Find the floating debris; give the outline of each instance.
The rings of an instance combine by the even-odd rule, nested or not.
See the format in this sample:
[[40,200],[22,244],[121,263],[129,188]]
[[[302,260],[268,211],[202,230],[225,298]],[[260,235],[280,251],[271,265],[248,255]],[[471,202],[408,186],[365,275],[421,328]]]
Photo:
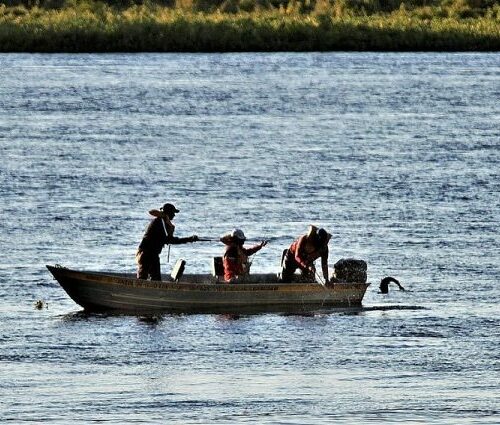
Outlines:
[[39,310],[41,310],[45,308],[48,309],[48,303],[42,300],[37,300],[34,304],[35,308]]

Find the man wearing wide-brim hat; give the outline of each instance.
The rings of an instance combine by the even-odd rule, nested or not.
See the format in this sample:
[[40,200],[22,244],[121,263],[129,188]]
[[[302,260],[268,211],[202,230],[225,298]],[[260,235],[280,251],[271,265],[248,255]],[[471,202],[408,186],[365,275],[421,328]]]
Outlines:
[[226,247],[223,258],[224,276],[224,280],[229,283],[235,283],[243,280],[246,275],[248,275],[251,263],[248,258],[267,245],[267,241],[263,241],[255,246],[248,248],[243,247],[246,240],[246,237],[241,229],[233,229],[233,231],[221,237],[220,241],[224,243]]
[[138,266],[137,277],[141,279],[161,280],[160,254],[165,244],[182,244],[198,241],[198,236],[194,235],[184,238],[180,238],[173,236],[175,227],[172,221],[175,216],[179,211],[172,203],[165,203],[159,210],[155,209],[149,211],[149,214],[155,217],[149,224],[145,232],[136,254],[136,261]]

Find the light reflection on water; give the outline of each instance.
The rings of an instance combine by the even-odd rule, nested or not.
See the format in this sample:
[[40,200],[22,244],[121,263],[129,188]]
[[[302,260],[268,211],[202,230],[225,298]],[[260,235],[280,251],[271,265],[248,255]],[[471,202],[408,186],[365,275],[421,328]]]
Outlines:
[[[401,423],[499,423],[499,346],[498,291],[499,263],[499,96],[500,55],[494,54],[309,54],[141,55],[0,55],[2,78],[0,85],[0,246],[0,417],[1,421],[145,423]],[[171,199],[182,209],[176,220],[178,234],[215,237],[238,225],[251,238],[267,237],[272,242],[254,258],[254,271],[275,272],[282,250],[312,222],[332,230],[331,264],[341,257],[361,257],[368,261],[370,286],[361,309],[298,315],[163,315],[158,317],[85,314],[69,299],[44,268],[45,263],[98,270],[134,271],[133,255],[148,219],[146,211]],[[162,256],[166,273],[179,257],[188,259],[187,272],[207,272],[210,258],[221,253],[221,245],[202,243],[172,248],[170,266]],[[378,294],[378,281],[385,275],[397,276],[408,290]],[[49,307],[35,311],[33,304],[40,298]]]

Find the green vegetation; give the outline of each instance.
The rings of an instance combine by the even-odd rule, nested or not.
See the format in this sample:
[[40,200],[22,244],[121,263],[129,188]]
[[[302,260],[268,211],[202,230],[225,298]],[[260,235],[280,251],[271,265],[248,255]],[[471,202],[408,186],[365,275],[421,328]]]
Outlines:
[[413,0],[404,3],[400,0],[160,0],[153,1],[115,0],[102,1],[85,0],[0,0],[0,52],[128,52],[147,51],[168,52],[261,51],[319,51],[342,50],[403,51],[498,51],[500,46],[500,7],[495,0]]

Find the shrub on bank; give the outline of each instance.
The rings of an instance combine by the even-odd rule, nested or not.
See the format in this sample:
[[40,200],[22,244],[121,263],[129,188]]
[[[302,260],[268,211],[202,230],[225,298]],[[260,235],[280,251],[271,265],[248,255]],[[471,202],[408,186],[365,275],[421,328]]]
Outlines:
[[[113,7],[113,1],[101,2],[68,0],[63,7],[54,7],[55,0],[34,2],[9,0],[14,6],[0,5],[0,51],[73,52],[148,51],[291,51],[362,50],[498,50],[500,46],[499,13],[497,4],[480,14],[465,14],[464,0],[453,0],[449,7],[428,5],[409,11],[404,4],[389,13],[374,13],[352,8],[352,0],[301,2],[295,0],[282,3],[278,0],[261,0],[257,3],[248,3],[247,12],[240,7],[242,0],[222,0],[208,12],[200,12],[202,1],[214,5],[214,0],[177,0],[174,6],[165,7],[166,1],[140,4],[131,0],[128,7]],[[364,0],[363,5],[374,4],[372,0]],[[481,2],[488,4],[488,0],[466,0]]]

